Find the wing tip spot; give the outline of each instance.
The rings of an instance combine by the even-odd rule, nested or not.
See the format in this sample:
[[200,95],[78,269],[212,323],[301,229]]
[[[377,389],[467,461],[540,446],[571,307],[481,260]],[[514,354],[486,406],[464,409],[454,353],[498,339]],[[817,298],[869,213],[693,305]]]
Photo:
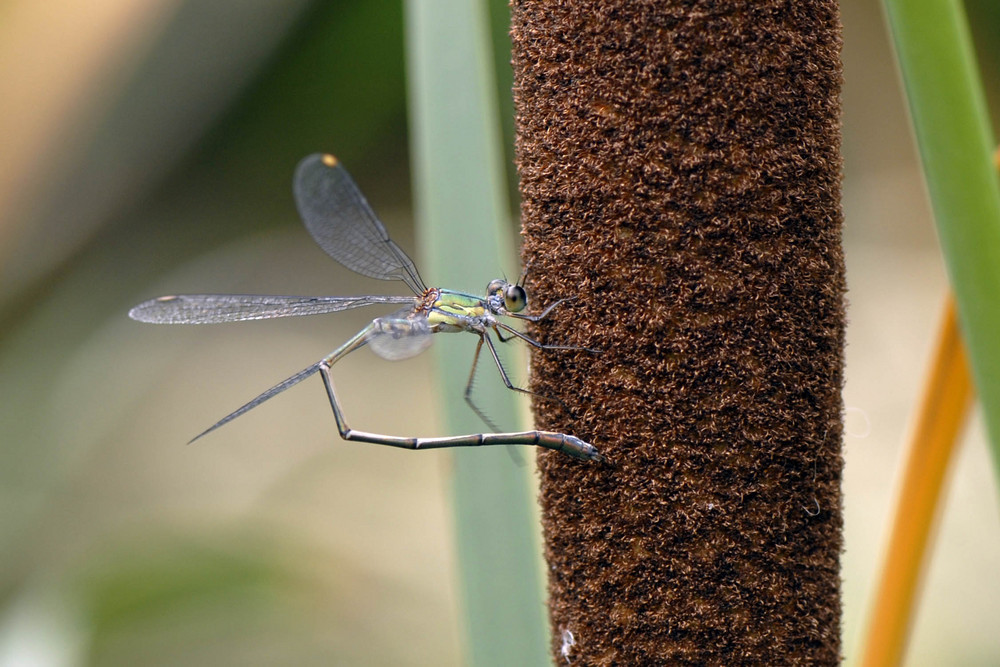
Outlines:
[[339,161],[334,155],[330,154],[324,154],[322,157],[322,162],[327,166],[332,168],[337,166]]

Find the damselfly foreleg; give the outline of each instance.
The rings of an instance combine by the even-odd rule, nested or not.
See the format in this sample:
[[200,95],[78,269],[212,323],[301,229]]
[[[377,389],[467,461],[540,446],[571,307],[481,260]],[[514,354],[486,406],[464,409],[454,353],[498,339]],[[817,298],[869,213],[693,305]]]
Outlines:
[[600,355],[600,351],[595,349],[576,346],[554,345],[540,343],[529,336],[501,322],[496,322],[497,330],[501,329],[509,333],[532,346],[538,349],[549,350],[571,350],[584,351]]
[[515,318],[533,322],[537,322],[547,317],[549,313],[559,305],[568,301],[574,300],[578,297],[573,296],[559,299],[548,306],[540,313],[536,315],[526,315],[518,313],[509,312],[505,315]]

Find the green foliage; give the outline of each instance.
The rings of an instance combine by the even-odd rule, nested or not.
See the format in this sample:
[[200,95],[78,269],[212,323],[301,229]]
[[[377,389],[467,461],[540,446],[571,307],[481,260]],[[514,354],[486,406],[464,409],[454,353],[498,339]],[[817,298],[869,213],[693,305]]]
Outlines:
[[[406,5],[411,121],[419,222],[426,278],[430,282],[478,293],[506,267],[514,268],[505,179],[486,7],[474,3],[414,0]],[[514,467],[507,452],[500,450],[454,452],[454,508],[457,525],[467,650],[472,665],[547,665],[546,634],[537,565],[535,524],[526,469]],[[438,349],[438,367],[446,398],[455,397],[444,412],[451,431],[458,433],[480,432],[484,426],[461,400],[472,350],[452,344]],[[475,398],[501,426],[517,423],[513,393],[503,388],[485,352]]]
[[1000,187],[992,156],[995,144],[966,18],[959,2],[885,0],[885,4],[909,102],[910,110],[943,253],[956,299],[977,388],[991,438],[998,479],[1000,475],[1000,308],[996,305],[1000,290]]

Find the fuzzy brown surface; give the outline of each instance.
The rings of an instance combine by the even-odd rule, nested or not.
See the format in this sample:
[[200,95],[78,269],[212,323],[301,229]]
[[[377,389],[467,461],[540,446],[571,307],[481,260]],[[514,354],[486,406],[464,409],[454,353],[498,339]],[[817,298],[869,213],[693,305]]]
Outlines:
[[840,31],[837,3],[830,0],[774,2],[643,2],[514,0],[512,30],[525,259],[535,311],[559,297],[578,296],[532,330],[544,342],[600,348],[602,353],[547,351],[533,355],[532,390],[562,400],[535,400],[538,427],[572,433],[598,445],[612,465],[593,465],[548,452],[540,453],[553,660],[564,665],[563,632],[572,631],[571,664],[616,665],[705,664],[836,664],[840,658],[841,426],[845,285],[841,238],[839,127]]

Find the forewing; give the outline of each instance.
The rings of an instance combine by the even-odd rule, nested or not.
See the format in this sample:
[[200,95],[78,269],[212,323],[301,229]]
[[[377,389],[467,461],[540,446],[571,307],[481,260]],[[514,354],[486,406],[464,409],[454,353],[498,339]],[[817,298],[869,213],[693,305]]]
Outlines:
[[365,276],[386,280],[400,280],[406,283],[416,295],[426,290],[413,262],[389,237],[384,226],[374,213],[349,174],[333,155],[313,154],[302,160],[296,169],[294,181],[294,194],[299,212],[309,232],[324,251],[344,266]]
[[331,313],[375,304],[415,304],[414,297],[392,296],[325,297],[257,295],[198,294],[188,295],[164,296],[141,303],[130,310],[129,315],[134,320],[151,323],[182,324],[207,324]]

